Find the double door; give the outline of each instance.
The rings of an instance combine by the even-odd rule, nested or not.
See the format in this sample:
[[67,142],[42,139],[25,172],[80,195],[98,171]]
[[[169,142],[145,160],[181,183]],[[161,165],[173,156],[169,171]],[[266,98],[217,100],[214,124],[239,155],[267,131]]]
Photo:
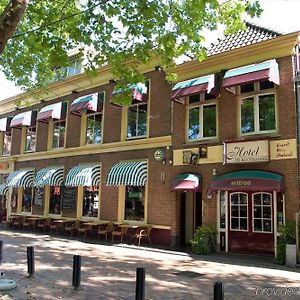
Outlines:
[[264,254],[274,254],[274,241],[273,198],[271,193],[263,192],[258,192],[254,193],[248,192],[230,192],[228,195],[228,250],[235,252],[255,253]]

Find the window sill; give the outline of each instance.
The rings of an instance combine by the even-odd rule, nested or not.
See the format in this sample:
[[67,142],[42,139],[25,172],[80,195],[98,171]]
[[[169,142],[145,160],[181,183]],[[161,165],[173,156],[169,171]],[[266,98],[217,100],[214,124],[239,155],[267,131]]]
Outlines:
[[193,140],[187,141],[182,145],[185,146],[191,146],[196,145],[194,146],[205,145],[216,145],[220,143],[220,140],[217,138],[213,138],[215,139],[210,139],[202,140],[204,139],[198,140]]

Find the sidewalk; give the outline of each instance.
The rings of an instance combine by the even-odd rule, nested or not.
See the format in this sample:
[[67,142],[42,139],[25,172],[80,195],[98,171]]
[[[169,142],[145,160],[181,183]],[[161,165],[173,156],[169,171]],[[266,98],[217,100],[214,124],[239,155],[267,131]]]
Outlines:
[[[300,285],[300,274],[298,268],[292,269],[275,265],[270,258],[229,254],[218,254],[207,256],[198,256],[183,252],[170,251],[159,249],[122,245],[108,245],[87,243],[82,241],[65,238],[33,233],[27,233],[4,230],[0,230],[0,238],[3,242],[3,260],[2,269],[5,274],[5,278],[17,281],[17,288],[6,292],[2,292],[2,299],[12,299],[25,300],[29,299],[44,300],[60,299],[77,300],[95,300],[99,299],[118,300],[128,300],[135,299],[135,279],[137,267],[146,267],[146,299],[160,300],[213,299],[213,282],[218,281],[224,282],[225,299],[271,299],[298,299],[300,294],[294,295]],[[74,291],[72,285],[72,266],[74,254],[81,255],[81,286],[78,291]],[[27,278],[27,265],[26,254],[27,246],[34,246],[35,252],[35,266],[36,272],[34,278]],[[293,296],[287,296],[287,288],[298,288],[294,290],[288,289]],[[277,291],[277,295],[269,295]],[[276,288],[266,290],[262,288]]]

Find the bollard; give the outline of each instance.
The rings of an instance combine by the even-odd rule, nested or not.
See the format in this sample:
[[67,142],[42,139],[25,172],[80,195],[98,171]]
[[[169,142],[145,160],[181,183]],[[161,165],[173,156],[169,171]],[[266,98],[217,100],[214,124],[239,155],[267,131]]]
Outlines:
[[144,300],[145,298],[145,269],[143,268],[137,268],[136,273],[136,300]]
[[28,246],[27,249],[27,264],[29,277],[32,277],[34,275],[35,271],[34,254],[34,247],[32,246]]
[[224,300],[224,292],[223,283],[218,281],[214,283],[214,300]]
[[74,288],[75,289],[76,289],[80,286],[81,272],[81,256],[79,255],[74,255],[73,258],[73,273],[72,284]]
[[3,257],[3,242],[4,241],[0,240],[0,265],[1,265]]

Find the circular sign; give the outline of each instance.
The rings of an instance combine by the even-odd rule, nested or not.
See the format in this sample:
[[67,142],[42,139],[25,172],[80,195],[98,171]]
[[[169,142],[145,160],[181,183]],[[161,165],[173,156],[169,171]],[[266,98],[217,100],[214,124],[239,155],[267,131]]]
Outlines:
[[155,149],[154,155],[154,159],[157,161],[163,161],[165,157],[165,154],[163,150],[161,149],[157,149],[156,151]]

